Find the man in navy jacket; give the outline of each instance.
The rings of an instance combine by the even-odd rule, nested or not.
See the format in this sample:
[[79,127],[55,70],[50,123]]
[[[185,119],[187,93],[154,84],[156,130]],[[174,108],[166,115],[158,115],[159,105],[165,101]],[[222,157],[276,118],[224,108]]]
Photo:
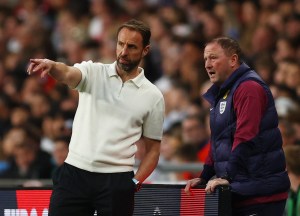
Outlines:
[[188,194],[191,187],[201,184],[207,184],[205,189],[207,193],[213,193],[217,185],[230,185],[233,197],[233,215],[244,216],[257,215],[261,216],[263,215],[282,216],[290,185],[289,179],[286,170],[285,158],[282,148],[282,139],[281,134],[278,128],[278,117],[271,91],[261,78],[241,60],[241,50],[239,45],[236,41],[226,37],[221,37],[213,40],[206,45],[204,52],[205,67],[209,77],[213,85],[203,96],[211,104],[210,113],[211,143],[211,148],[200,177],[188,181],[185,190]]

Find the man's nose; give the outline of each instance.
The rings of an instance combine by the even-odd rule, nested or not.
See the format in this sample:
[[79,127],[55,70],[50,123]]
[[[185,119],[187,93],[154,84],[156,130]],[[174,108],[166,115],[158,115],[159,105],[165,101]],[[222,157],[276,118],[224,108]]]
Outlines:
[[210,61],[206,60],[208,61],[205,61],[205,68],[211,68],[211,66]]
[[122,48],[121,53],[121,55],[127,55],[128,53],[128,47],[126,45]]

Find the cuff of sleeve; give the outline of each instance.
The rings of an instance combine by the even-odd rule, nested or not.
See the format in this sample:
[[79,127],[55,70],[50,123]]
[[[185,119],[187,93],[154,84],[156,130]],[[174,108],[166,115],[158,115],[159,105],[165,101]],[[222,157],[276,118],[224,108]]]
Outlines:
[[228,175],[227,173],[219,178],[227,180],[230,184],[232,182],[232,178],[229,176]]
[[205,165],[204,166],[202,173],[200,174],[200,178],[206,181],[207,183],[215,174],[215,172],[213,166]]

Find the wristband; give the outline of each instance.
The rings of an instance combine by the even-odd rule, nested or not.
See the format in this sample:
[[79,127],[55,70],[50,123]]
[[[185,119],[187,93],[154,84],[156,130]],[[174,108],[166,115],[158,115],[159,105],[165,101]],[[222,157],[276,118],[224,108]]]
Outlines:
[[142,184],[139,182],[140,181],[134,178],[132,178],[133,183],[134,181],[135,187],[135,192],[138,192],[141,188]]

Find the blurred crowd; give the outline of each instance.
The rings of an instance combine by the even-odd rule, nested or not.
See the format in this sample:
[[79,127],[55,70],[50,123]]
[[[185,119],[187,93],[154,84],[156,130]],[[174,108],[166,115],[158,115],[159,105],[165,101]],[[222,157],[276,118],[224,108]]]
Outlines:
[[[62,163],[68,152],[68,145],[72,128],[72,121],[77,107],[78,93],[48,77],[42,79],[37,75],[28,76],[26,71],[30,58],[46,58],[71,64],[88,60],[110,63],[115,61],[116,29],[119,25],[131,18],[143,20],[150,26],[152,33],[150,53],[142,62],[146,77],[160,89],[165,97],[166,107],[163,138],[162,142],[160,164],[169,163],[176,164],[204,162],[208,151],[210,134],[208,118],[209,106],[200,96],[211,86],[204,67],[203,50],[206,42],[215,37],[225,35],[238,40],[244,52],[244,61],[258,72],[271,87],[280,119],[279,127],[282,132],[284,146],[300,144],[300,0],[295,0],[171,0],[0,0],[0,178],[19,179],[50,179],[54,169]],[[199,176],[199,172],[184,172],[168,175],[153,173],[151,181],[160,180],[179,181]],[[137,143],[139,149],[137,160],[143,156],[143,143]]]

